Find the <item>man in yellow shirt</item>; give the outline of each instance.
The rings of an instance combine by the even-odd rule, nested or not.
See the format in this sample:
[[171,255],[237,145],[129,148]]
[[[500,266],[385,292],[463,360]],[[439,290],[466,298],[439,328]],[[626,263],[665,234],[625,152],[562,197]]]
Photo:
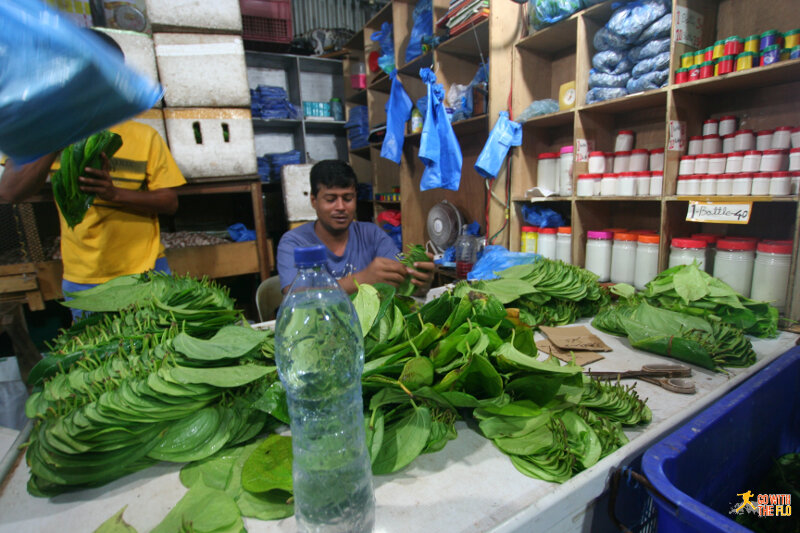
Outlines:
[[[79,179],[81,191],[96,195],[82,222],[70,230],[60,212],[62,262],[64,266],[62,289],[65,293],[83,290],[122,275],[139,273],[151,270],[169,271],[160,237],[159,214],[173,214],[178,208],[178,199],[174,188],[186,183],[164,141],[152,127],[129,120],[108,129],[122,137],[123,145],[110,160],[102,153],[103,170],[87,168]],[[12,203],[21,202],[41,189],[50,171],[58,168],[57,154],[53,153],[18,168],[9,160],[0,179],[0,199]]]

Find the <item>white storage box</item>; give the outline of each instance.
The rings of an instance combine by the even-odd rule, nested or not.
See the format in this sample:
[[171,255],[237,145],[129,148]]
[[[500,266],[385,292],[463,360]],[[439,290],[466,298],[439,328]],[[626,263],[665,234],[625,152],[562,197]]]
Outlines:
[[150,126],[156,130],[166,142],[168,142],[162,109],[150,109],[132,118],[131,120]]
[[[99,31],[101,31],[112,37],[122,49],[125,56],[125,63],[138,72],[155,81],[159,81],[153,40],[150,35],[144,33],[104,28],[95,28]],[[162,104],[160,100],[155,106],[160,108]]]
[[310,172],[313,164],[298,164],[296,165],[284,165],[282,168],[282,174],[281,178],[284,202],[288,222],[295,222],[315,220],[317,216],[315,211],[312,207],[310,201]]
[[216,32],[229,32],[242,33],[242,24],[239,0],[146,0],[146,5],[148,17],[153,28],[157,30],[212,30]]
[[251,117],[249,109],[192,108],[178,109],[165,108],[164,115],[170,150],[183,174],[188,180],[221,177],[233,178],[257,173],[257,168]]
[[240,36],[166,33],[156,33],[153,38],[160,81],[166,90],[165,101],[168,107],[249,107],[251,102],[246,70],[243,42]]

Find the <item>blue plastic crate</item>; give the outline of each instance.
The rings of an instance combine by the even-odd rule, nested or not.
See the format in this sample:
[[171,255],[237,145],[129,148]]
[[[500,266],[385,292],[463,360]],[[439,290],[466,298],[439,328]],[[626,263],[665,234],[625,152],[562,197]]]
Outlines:
[[[645,475],[661,495],[651,493],[658,509],[658,533],[685,532],[709,533],[718,532],[747,532],[751,531],[736,523],[730,511],[743,502],[741,494],[751,490],[755,495],[752,500],[755,505],[759,483],[777,458],[800,449],[800,348],[794,348],[777,359],[676,431],[649,449],[643,456],[642,467]],[[797,520],[796,516],[786,517],[761,517],[764,521]]]

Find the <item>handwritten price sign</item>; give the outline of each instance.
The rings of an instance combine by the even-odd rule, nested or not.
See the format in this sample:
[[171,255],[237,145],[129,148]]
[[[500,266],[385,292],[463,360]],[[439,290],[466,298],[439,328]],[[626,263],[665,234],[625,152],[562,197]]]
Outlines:
[[688,207],[686,221],[713,223],[740,224],[748,224],[752,209],[752,203],[724,203],[708,202],[690,201]]
[[675,14],[676,20],[674,37],[674,41],[688,45],[698,50],[703,43],[702,38],[702,28],[704,20],[703,16],[691,10],[684,6],[676,6]]

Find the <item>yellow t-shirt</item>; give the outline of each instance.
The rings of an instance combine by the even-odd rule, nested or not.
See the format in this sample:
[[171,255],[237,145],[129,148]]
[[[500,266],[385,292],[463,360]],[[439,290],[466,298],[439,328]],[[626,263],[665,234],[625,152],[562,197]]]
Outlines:
[[[71,282],[98,284],[122,275],[145,272],[153,268],[158,257],[163,256],[163,247],[160,241],[160,228],[158,215],[145,215],[122,210],[118,205],[96,198],[81,223],[70,230],[59,210],[61,231],[61,250],[64,269],[63,277]],[[152,127],[133,121],[128,121],[108,129],[122,137],[123,145],[111,159],[111,177],[116,187],[134,190],[153,190],[184,185],[186,181],[160,135]],[[51,169],[56,170],[61,164],[57,161]]]

